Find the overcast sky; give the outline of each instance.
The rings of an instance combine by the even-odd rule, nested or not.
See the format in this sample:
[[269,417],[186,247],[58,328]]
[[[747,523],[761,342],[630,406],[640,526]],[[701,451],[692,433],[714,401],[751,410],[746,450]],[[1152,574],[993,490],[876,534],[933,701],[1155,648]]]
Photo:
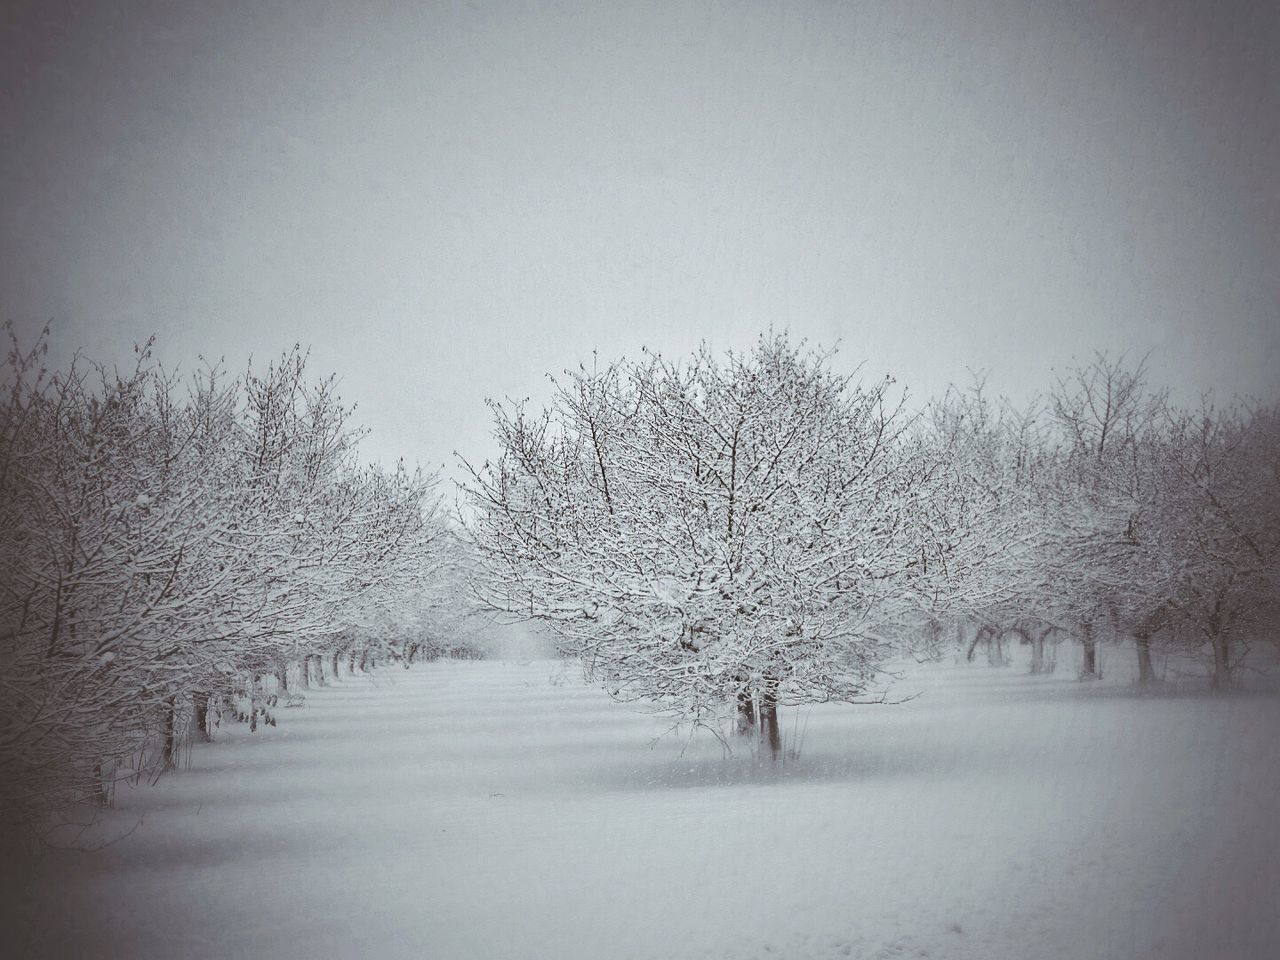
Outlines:
[[312,345],[317,369],[336,371],[371,435],[366,458],[453,465],[452,451],[489,454],[486,395],[546,397],[545,373],[600,355],[744,346],[768,324],[828,344],[841,339],[840,364],[893,374],[921,395],[989,366],[996,387],[1021,396],[1045,384],[1052,370],[1096,349],[1152,353],[1152,371],[1187,397],[1206,388],[1274,397],[1280,386],[1280,23],[1275,2],[1038,2],[613,4],[609,3],[89,2],[5,3],[0,58],[0,310],[28,340],[51,319],[54,351],[124,361],[131,344],[156,332],[163,359],[271,357],[296,341]]

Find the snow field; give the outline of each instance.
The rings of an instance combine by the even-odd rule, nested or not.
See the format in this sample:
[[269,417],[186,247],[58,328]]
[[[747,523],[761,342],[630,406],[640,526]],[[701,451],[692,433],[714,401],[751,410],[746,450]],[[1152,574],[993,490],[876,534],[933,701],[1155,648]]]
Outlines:
[[35,879],[32,955],[40,957],[191,957],[638,958],[945,958],[949,960],[1163,958],[1250,960],[1279,956],[1280,835],[1273,808],[1280,789],[1280,703],[1269,697],[1135,696],[1124,683],[1079,684],[1065,673],[1033,678],[1014,668],[943,664],[914,668],[896,691],[922,695],[898,706],[788,708],[782,717],[790,748],[803,735],[799,756],[778,767],[724,755],[710,738],[658,737],[667,725],[584,685],[559,662],[442,662],[308,690],[305,707],[281,711],[279,727],[257,733],[222,729],[217,743],[193,747],[188,768],[149,787],[127,790],[86,842],[132,833],[98,852],[47,857]]

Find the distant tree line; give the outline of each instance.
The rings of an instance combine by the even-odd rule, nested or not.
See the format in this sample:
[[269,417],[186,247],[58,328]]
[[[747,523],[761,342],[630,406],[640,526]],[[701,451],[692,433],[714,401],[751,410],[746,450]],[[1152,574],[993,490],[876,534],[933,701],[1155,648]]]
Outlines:
[[1032,669],[1049,669],[1054,639],[1069,634],[1083,645],[1083,678],[1098,676],[1097,646],[1104,632],[1131,639],[1143,684],[1153,682],[1152,651],[1175,647],[1209,662],[1214,687],[1234,686],[1257,640],[1274,644],[1280,593],[1280,424],[1275,407],[1238,400],[1183,409],[1147,386],[1143,367],[1101,355],[1057,378],[1045,396],[1021,406],[990,398],[982,384],[948,393],[911,412],[887,380],[869,383],[834,371],[828,354],[771,333],[745,352],[715,356],[706,347],[680,363],[655,355],[566,372],[546,409],[491,403],[501,454],[491,462],[467,464],[467,531],[486,572],[476,586],[491,608],[551,625],[562,647],[616,698],[656,701],[679,723],[751,735],[776,756],[782,747],[777,710],[786,703],[883,700],[885,669],[902,653],[937,652],[953,630],[993,647],[1015,635],[1033,647]]
[[25,350],[14,340],[7,359],[0,415],[0,811],[7,825],[33,824],[62,803],[109,800],[115,783],[171,767],[187,734],[206,739],[222,717],[273,724],[279,699],[393,657],[407,661],[457,643],[464,626],[460,544],[438,510],[435,478],[400,466],[391,470],[359,465],[355,446],[360,436],[331,379],[308,377],[306,354],[296,348],[276,361],[233,376],[216,364],[182,377],[167,373],[143,346],[132,368],[122,372],[77,358],[65,371],[46,370],[47,338]]
[[925,426],[957,467],[972,500],[965,504],[966,565],[937,612],[971,629],[970,657],[977,642],[996,643],[1010,635],[1032,645],[1032,671],[1047,670],[1046,643],[1057,634],[1075,637],[1083,648],[1081,679],[1099,677],[1098,645],[1105,636],[1131,644],[1140,686],[1157,682],[1152,655],[1158,651],[1204,662],[1213,689],[1238,687],[1246,670],[1274,663],[1280,622],[1280,414],[1276,407],[1235,398],[1220,404],[1206,398],[1190,409],[1171,403],[1167,392],[1149,388],[1143,365],[1100,355],[1058,377],[1045,397],[1018,408],[1006,400],[990,401],[980,383],[966,392],[952,391],[929,408]]

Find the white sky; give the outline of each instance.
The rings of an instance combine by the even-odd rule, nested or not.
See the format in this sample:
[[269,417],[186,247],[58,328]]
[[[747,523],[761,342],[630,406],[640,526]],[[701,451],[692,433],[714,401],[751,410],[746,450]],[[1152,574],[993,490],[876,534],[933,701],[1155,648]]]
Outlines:
[[1275,397],[1280,387],[1280,17],[1275,3],[1130,2],[1126,3],[546,3],[156,2],[62,3],[40,0],[0,12],[0,310],[27,340],[52,319],[54,351],[120,361],[153,331],[166,361],[225,355],[231,365],[311,343],[317,371],[337,371],[370,436],[367,458],[453,465],[453,449],[481,458],[491,451],[484,396],[546,397],[545,374],[600,354],[685,353],[704,337],[716,347],[743,346],[768,324],[841,347],[840,363],[893,374],[921,395],[989,366],[995,387],[1022,396],[1045,384],[1053,369],[1097,348],[1152,353],[1152,371],[1186,398],[1204,389]]

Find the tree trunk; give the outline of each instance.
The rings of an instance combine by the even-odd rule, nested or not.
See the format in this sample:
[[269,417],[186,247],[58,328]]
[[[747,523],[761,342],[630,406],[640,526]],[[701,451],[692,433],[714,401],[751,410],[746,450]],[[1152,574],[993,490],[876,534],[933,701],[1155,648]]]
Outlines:
[[303,657],[299,662],[299,666],[298,687],[305,690],[310,688],[310,672],[311,656],[308,655]]
[[972,662],[974,658],[976,649],[983,637],[983,628],[979,627],[976,631],[966,651],[966,662]]
[[348,665],[350,674],[354,674],[357,665],[355,652],[352,651],[349,658]]
[[1094,638],[1092,621],[1086,621],[1082,626],[1082,642],[1084,650],[1084,662],[1080,679],[1089,680],[1099,679],[1101,675],[1097,665],[1097,644]]
[[777,697],[777,681],[767,682],[760,704],[760,720],[763,736],[768,745],[772,761],[776,761],[780,759],[782,751],[782,745],[778,714]]
[[736,732],[740,735],[746,736],[756,732],[756,718],[751,691],[748,687],[740,691],[737,696],[736,719]]
[[341,651],[334,651],[332,658],[332,664],[333,678],[336,682],[339,678]]
[[176,695],[172,695],[165,701],[164,718],[164,734],[162,764],[164,769],[170,769],[176,767],[176,716],[177,706]]
[[1031,657],[1030,674],[1040,674],[1045,672],[1044,653],[1044,643],[1045,637],[1044,633],[1038,632],[1030,634],[1031,646]]
[[276,668],[277,688],[277,692],[280,696],[289,693],[288,680],[288,665],[282,663]]
[[996,656],[993,650],[993,640],[997,635],[995,628],[989,624],[984,624],[979,627],[970,644],[966,656],[966,660],[972,663],[978,644],[984,644],[989,665],[996,665]]
[[1097,668],[1097,661],[1096,642],[1090,641],[1084,642],[1084,663],[1082,671],[1082,678],[1090,680],[1099,678],[1099,674]]
[[778,725],[778,681],[770,677],[765,677],[763,690],[760,690],[759,717],[760,737],[769,747],[769,759],[776,761],[782,757],[782,727]]
[[1005,632],[1001,630],[993,630],[988,640],[988,657],[989,665],[999,667],[1008,666],[1008,661],[1005,652]]
[[1138,684],[1144,686],[1152,684],[1156,680],[1152,659],[1150,643],[1151,639],[1149,635],[1139,634],[1134,637],[1139,671]]
[[195,722],[198,739],[202,742],[208,742],[212,740],[208,725],[209,693],[197,692],[194,696],[194,704]]
[[1214,672],[1211,683],[1212,689],[1217,690],[1226,690],[1231,689],[1232,683],[1230,657],[1230,642],[1223,632],[1219,631],[1214,634],[1212,641],[1214,660]]

